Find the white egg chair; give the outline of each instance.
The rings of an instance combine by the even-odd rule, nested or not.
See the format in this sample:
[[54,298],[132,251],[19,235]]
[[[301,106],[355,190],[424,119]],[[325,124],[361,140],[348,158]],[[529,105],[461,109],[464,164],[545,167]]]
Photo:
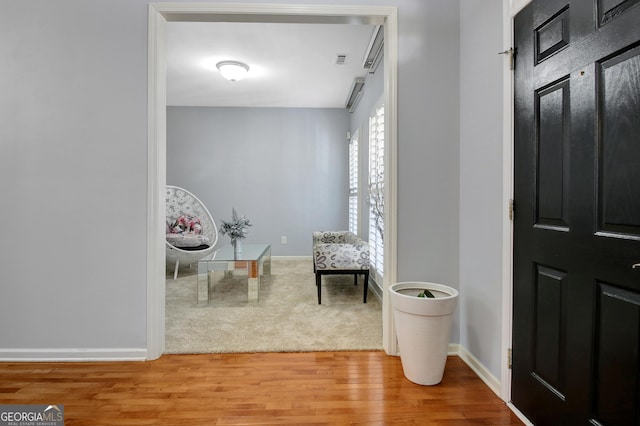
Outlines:
[[[174,280],[177,278],[180,265],[190,265],[207,256],[213,252],[218,238],[218,230],[210,213],[206,207],[195,195],[183,188],[166,185],[166,229],[166,259],[168,265],[175,265],[174,274]],[[182,218],[181,222],[186,218],[191,218],[192,223],[196,223],[196,231],[185,230],[185,232],[174,232],[177,228],[177,222]]]

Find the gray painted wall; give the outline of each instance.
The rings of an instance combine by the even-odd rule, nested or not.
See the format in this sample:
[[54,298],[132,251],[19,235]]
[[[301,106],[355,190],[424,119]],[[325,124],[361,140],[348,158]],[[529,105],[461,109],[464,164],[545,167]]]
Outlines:
[[[167,107],[167,184],[181,186],[192,192],[206,204],[219,227],[222,220],[230,220],[232,207],[252,221],[245,243],[268,243],[272,245],[272,254],[278,256],[311,256],[311,231],[348,229],[348,146],[349,112],[344,109],[282,108],[246,108],[178,107]],[[220,235],[218,246],[229,244],[229,237]],[[281,236],[287,236],[287,244],[281,244]]]
[[[405,4],[401,12],[399,52],[398,173],[398,280],[435,282],[459,288],[459,177],[460,173],[459,118],[459,3],[455,1],[428,0]],[[459,342],[458,309],[455,314],[453,329],[453,342]]]
[[[96,0],[91,2],[22,0],[2,3],[0,17],[0,57],[9,59],[0,63],[0,187],[3,198],[0,220],[4,225],[0,248],[0,352],[22,349],[45,353],[101,348],[117,351],[123,348],[144,349],[146,345],[147,102],[147,24],[148,0]],[[461,277],[465,277],[465,292],[478,281],[467,278],[472,270],[460,266],[472,260],[485,238],[470,235],[460,238],[461,217],[468,229],[468,206],[478,203],[497,203],[495,193],[502,185],[495,175],[487,175],[470,200],[469,177],[479,170],[461,170],[461,161],[471,153],[459,143],[470,122],[460,118],[461,104],[460,87],[486,83],[460,68],[460,49],[470,38],[465,33],[461,41],[459,0],[350,0],[351,5],[397,5],[399,10],[398,127],[398,279],[403,280],[432,280],[459,287]],[[477,342],[484,338],[493,345],[500,335],[497,318],[480,318],[479,312],[500,310],[498,296],[484,299],[486,304],[471,316],[466,314],[455,323],[454,342],[459,342],[462,329],[477,358],[497,375],[498,357]],[[474,67],[485,69],[497,57],[494,47],[480,55],[465,47],[465,54],[474,54]],[[495,277],[502,266],[491,257],[483,270]],[[324,3],[310,0],[282,0],[277,3],[300,4]],[[468,96],[463,100],[484,106],[485,99]],[[496,32],[500,27],[500,17],[490,14]],[[460,243],[471,244],[472,250],[461,250]],[[246,0],[252,3],[274,3],[269,0]],[[462,25],[472,25],[466,14]],[[461,192],[461,171],[465,182]]]
[[460,69],[460,160],[461,164],[460,201],[460,343],[484,363],[497,378],[500,374],[502,280],[501,272],[502,256],[502,169],[503,165],[502,148],[502,97],[503,57],[496,53],[502,51],[502,5],[500,0],[485,1],[463,0],[461,4]]
[[0,123],[0,191],[3,195],[0,223],[5,224],[0,246],[0,349],[144,348],[146,344],[146,308],[147,52],[147,1],[81,2],[64,0],[59,2],[24,1],[0,3],[0,58]]

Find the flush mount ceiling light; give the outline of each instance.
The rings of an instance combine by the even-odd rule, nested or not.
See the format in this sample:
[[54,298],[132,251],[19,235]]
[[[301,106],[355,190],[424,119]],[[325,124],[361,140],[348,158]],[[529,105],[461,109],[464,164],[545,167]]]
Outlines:
[[249,66],[241,62],[235,61],[223,61],[216,64],[216,66],[222,75],[228,80],[234,82],[242,80],[245,77],[249,70]]

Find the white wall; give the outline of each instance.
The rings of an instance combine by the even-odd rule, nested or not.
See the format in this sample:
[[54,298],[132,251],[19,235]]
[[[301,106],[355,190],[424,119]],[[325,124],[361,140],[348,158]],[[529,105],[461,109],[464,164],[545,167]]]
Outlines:
[[[96,348],[121,354],[146,348],[147,113],[147,0],[41,1],[3,2],[0,8],[0,58],[0,121],[0,183],[4,202],[0,214],[4,237],[0,241],[0,357],[15,355],[55,357],[56,353],[81,353]],[[460,9],[458,0],[350,0],[351,5],[398,5],[399,46],[398,55],[398,280],[431,280],[458,287],[464,277],[466,292],[475,281],[466,280],[472,269],[459,267],[480,244],[477,238],[469,241],[473,248],[460,251],[460,231],[467,232],[468,205],[496,202],[492,192],[499,191],[499,180],[487,178],[479,193],[470,193],[468,176],[485,169],[466,172],[467,142],[461,150],[460,87]],[[465,341],[478,349],[477,357],[488,366],[499,360],[471,337],[470,326],[456,322],[454,341],[461,339],[457,330],[464,329]],[[493,343],[501,333],[498,327],[484,329],[479,337]],[[312,4],[314,0],[246,1],[253,3]],[[488,297],[481,310],[499,311],[499,301]],[[500,15],[485,17],[484,12],[477,15],[500,29]],[[486,266],[491,277],[501,266],[491,264]],[[470,312],[460,318],[474,321],[479,312]],[[468,96],[463,101],[483,103],[487,100]],[[463,26],[474,24],[465,16]],[[461,193],[461,160],[464,174]],[[471,80],[462,83],[466,89]]]
[[[311,256],[311,235],[312,231],[348,229],[348,146],[349,112],[343,109],[295,108],[242,108],[178,107],[167,107],[167,184],[181,186],[192,192],[206,204],[219,227],[222,220],[230,220],[232,207],[252,221],[246,242],[270,242],[274,256]],[[220,235],[219,245],[229,244],[229,237]],[[281,244],[281,236],[287,236],[287,244]]]
[[462,0],[460,14],[460,194],[460,343],[486,366],[495,377],[500,377],[502,280],[501,272],[502,252],[502,175],[503,165],[502,100],[503,56],[496,54],[502,50],[502,0],[481,1]]
[[[398,146],[398,281],[427,281],[440,283],[459,288],[459,160],[459,6],[458,1],[428,0],[411,2],[400,9],[399,77]],[[454,321],[453,342],[459,342],[457,317]]]
[[19,1],[0,4],[0,139],[0,191],[3,196],[0,218],[3,228],[0,245],[0,349],[80,349],[117,348],[128,355],[146,346],[146,195],[147,35],[145,2]]

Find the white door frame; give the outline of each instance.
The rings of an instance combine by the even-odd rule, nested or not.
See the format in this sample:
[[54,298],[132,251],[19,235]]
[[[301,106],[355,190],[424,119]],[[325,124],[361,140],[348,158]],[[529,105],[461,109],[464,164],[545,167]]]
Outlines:
[[[502,342],[501,381],[500,396],[523,421],[527,421],[516,408],[511,405],[511,383],[512,375],[509,356],[512,341],[513,289],[513,223],[509,216],[510,202],[513,198],[513,178],[514,174],[513,163],[514,132],[513,119],[514,97],[513,72],[509,67],[510,58],[505,54],[504,60],[503,95],[503,198],[502,262],[503,267],[502,276]],[[513,20],[516,14],[532,0],[503,0],[503,48],[506,50],[514,46],[513,33]]]
[[388,174],[385,184],[385,273],[383,285],[383,348],[389,354],[397,355],[397,346],[390,305],[387,297],[389,285],[396,281],[397,271],[397,113],[397,62],[398,28],[396,7],[321,5],[267,5],[245,4],[181,3],[150,3],[149,7],[148,24],[148,123],[147,218],[147,359],[158,359],[165,350],[165,244],[164,240],[166,165],[166,24],[171,21],[214,22],[284,22],[307,23],[344,23],[385,24],[384,60],[385,135],[387,144],[385,154],[385,170]]

